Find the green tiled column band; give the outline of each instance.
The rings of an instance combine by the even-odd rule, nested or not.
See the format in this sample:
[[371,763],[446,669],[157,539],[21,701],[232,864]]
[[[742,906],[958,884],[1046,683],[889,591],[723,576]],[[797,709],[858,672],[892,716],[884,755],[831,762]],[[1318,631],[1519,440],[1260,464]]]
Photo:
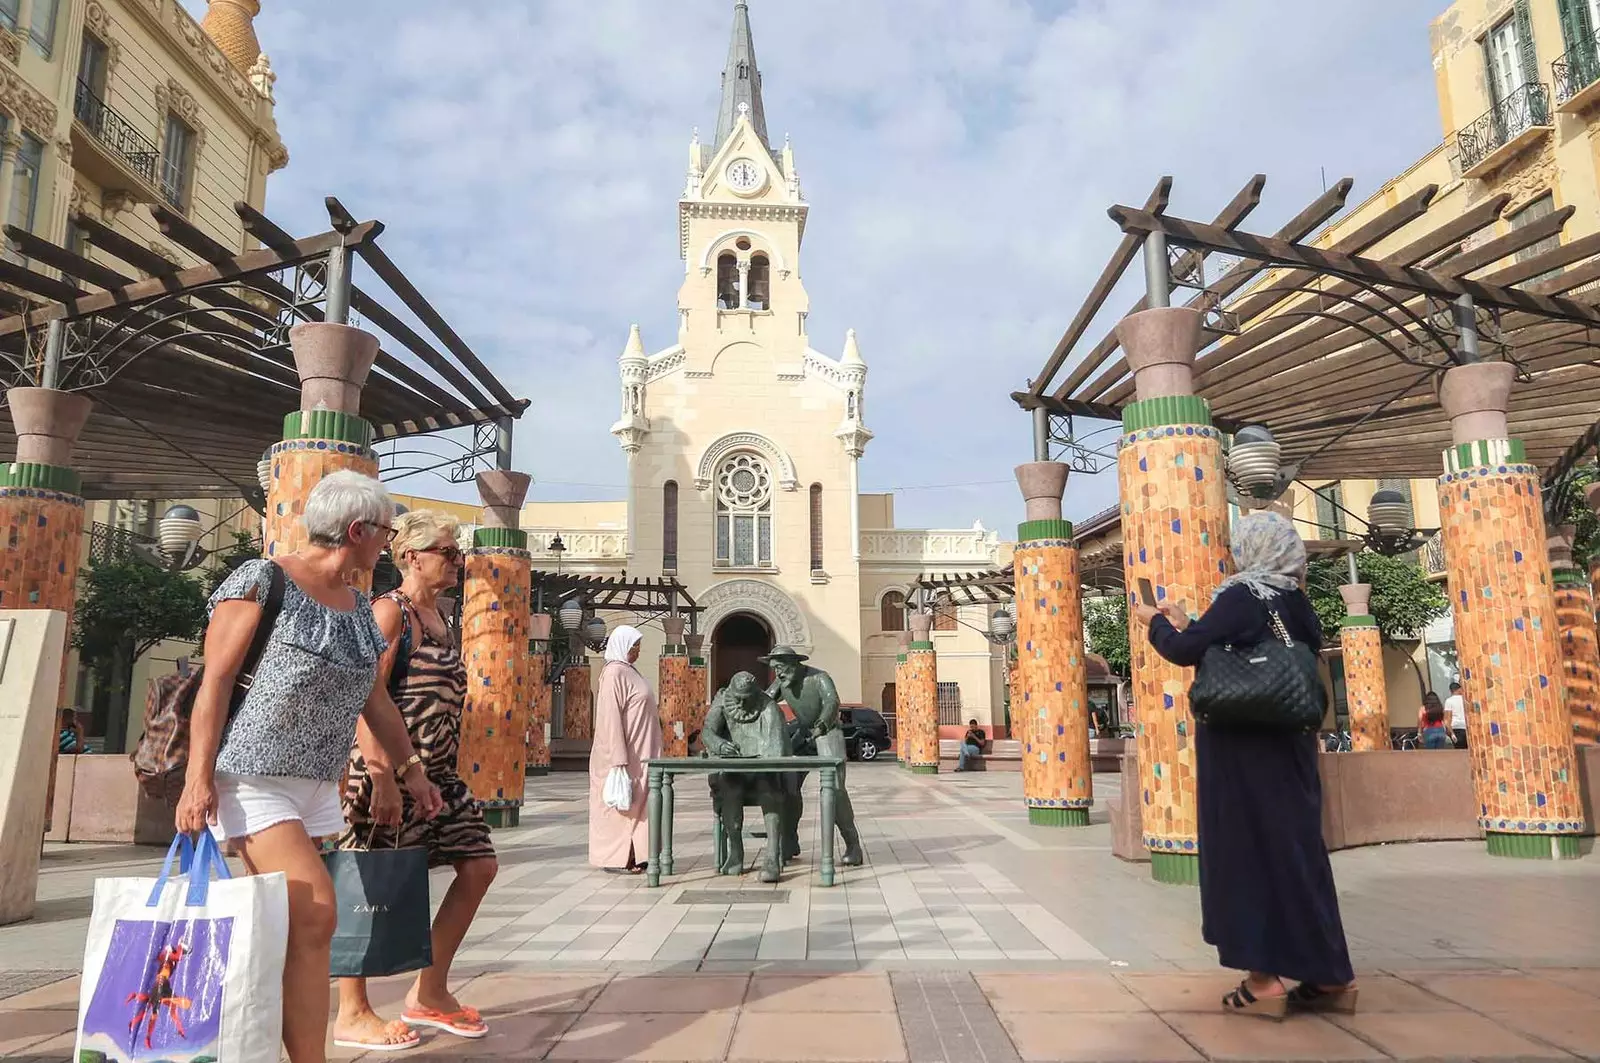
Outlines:
[[82,479],[79,473],[69,468],[43,464],[13,462],[0,465],[0,487],[15,487],[36,488],[77,495],[81,492]]
[[284,416],[283,439],[324,439],[350,443],[363,447],[369,446],[372,440],[373,430],[369,423],[357,415],[327,410],[297,411]]
[[1568,567],[1557,567],[1552,570],[1553,583],[1557,586],[1566,587],[1578,587],[1589,586],[1590,582],[1588,575],[1580,569]]
[[932,652],[935,648],[934,644],[930,641],[912,641],[909,646],[910,651],[915,651]]
[[1576,859],[1580,854],[1580,838],[1575,835],[1525,834],[1488,831],[1486,835],[1487,851],[1489,855],[1527,859],[1553,860]]
[[907,660],[907,655],[903,653],[897,654],[896,659],[897,663],[905,663]]
[[1071,523],[1065,520],[1035,520],[1019,523],[1017,536],[1019,544],[1043,541],[1070,541],[1074,532]]
[[1198,867],[1198,858],[1197,854],[1160,852],[1151,852],[1152,869],[1152,877],[1155,881],[1166,884],[1187,885],[1198,885],[1199,880]]
[[1479,440],[1454,446],[1444,452],[1445,473],[1459,473],[1467,469],[1526,463],[1526,454],[1523,442],[1518,439]]
[[702,657],[691,657],[690,661],[691,667],[706,667],[706,659]]
[[1085,808],[1063,808],[1029,807],[1027,811],[1030,825],[1047,826],[1090,826],[1089,810]]
[[914,774],[921,774],[938,775],[940,770],[937,765],[910,765],[910,771]]
[[1123,432],[1127,433],[1169,425],[1212,425],[1208,401],[1198,395],[1161,397],[1135,402],[1124,407],[1122,413]]
[[1350,615],[1340,620],[1340,628],[1362,628],[1377,627],[1378,623],[1373,615]]
[[477,549],[486,549],[503,548],[522,550],[527,550],[527,533],[519,530],[502,528],[479,527],[473,531],[473,546]]
[[660,656],[680,657],[684,657],[688,656],[688,650],[686,645],[682,644],[668,644],[663,646]]

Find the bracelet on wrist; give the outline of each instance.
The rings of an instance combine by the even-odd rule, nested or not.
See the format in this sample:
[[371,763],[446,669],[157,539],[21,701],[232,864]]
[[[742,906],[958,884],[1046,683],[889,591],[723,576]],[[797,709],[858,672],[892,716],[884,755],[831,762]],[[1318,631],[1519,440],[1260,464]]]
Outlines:
[[414,753],[395,771],[396,777],[402,779],[408,774],[412,767],[417,766],[421,766],[423,762],[420,754]]

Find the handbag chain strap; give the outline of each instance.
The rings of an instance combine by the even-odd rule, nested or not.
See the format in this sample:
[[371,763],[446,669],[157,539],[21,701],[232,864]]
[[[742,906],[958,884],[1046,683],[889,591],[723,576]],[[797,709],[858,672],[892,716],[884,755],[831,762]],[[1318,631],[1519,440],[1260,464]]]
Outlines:
[[1287,630],[1280,613],[1276,608],[1269,608],[1269,623],[1276,636],[1288,647],[1292,648],[1294,644],[1292,639]]

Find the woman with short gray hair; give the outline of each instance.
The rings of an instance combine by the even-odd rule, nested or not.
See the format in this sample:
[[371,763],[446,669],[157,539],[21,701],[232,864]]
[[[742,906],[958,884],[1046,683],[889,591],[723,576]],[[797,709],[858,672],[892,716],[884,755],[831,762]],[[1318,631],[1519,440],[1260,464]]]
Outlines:
[[[330,473],[309,493],[302,519],[310,544],[280,558],[246,561],[212,595],[204,648],[205,667],[191,717],[190,754],[176,820],[180,832],[209,829],[235,844],[250,874],[283,873],[288,881],[290,920],[283,984],[283,1040],[291,1063],[324,1063],[331,939],[336,923],[334,891],[314,838],[339,834],[344,824],[338,789],[359,718],[395,764],[421,815],[431,818],[440,806],[439,790],[428,780],[399,711],[375,676],[388,641],[376,622],[367,595],[349,585],[361,573],[371,571],[392,534],[394,503],[378,481],[351,471]],[[274,583],[282,590],[281,607],[241,699],[234,696],[240,672]],[[399,1028],[387,1034],[389,1043],[403,1043],[415,1036]]]

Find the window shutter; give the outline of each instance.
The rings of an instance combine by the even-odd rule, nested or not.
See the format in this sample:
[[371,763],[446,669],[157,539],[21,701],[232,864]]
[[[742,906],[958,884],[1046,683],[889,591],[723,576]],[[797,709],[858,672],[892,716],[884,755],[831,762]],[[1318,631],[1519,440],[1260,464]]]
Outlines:
[[823,489],[819,483],[813,483],[809,489],[810,519],[810,567],[812,572],[823,572]]
[[1590,48],[1594,30],[1591,24],[1587,0],[1558,0],[1558,10],[1565,48],[1568,53],[1581,49]]
[[[1531,19],[1530,0],[1516,0],[1515,9],[1516,29],[1524,84],[1530,86],[1539,83],[1537,55]],[[1536,120],[1536,124],[1543,124],[1542,118]]]
[[678,486],[676,481],[668,480],[663,487],[663,509],[662,532],[663,568],[668,571],[675,571],[677,567],[678,541]]

